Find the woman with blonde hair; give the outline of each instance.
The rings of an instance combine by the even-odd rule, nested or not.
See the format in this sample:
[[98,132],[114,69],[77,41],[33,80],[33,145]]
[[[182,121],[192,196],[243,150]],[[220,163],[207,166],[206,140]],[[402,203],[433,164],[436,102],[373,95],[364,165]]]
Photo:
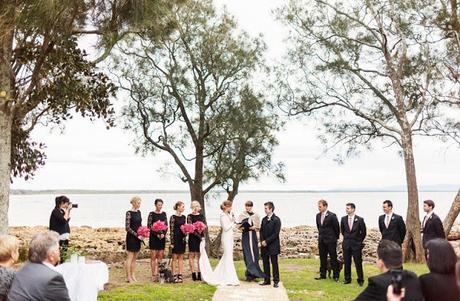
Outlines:
[[[204,232],[199,232],[195,230],[195,232],[190,234],[188,239],[189,253],[189,263],[193,281],[201,281],[201,275],[198,262],[200,255],[200,244],[204,237]],[[193,224],[199,221],[205,223],[205,219],[201,213],[201,204],[197,201],[192,201],[191,206],[192,213],[187,216],[187,223]],[[197,262],[197,272],[195,269],[195,258]]]
[[222,212],[220,216],[220,223],[222,230],[221,242],[224,251],[222,257],[219,262],[214,271],[213,271],[205,250],[205,242],[203,241],[200,246],[201,254],[199,262],[201,273],[204,281],[211,285],[239,285],[239,281],[236,272],[233,259],[233,240],[234,218],[231,212],[232,208],[232,201],[226,200],[221,205]]
[[173,208],[176,212],[176,214],[172,215],[170,219],[170,238],[172,258],[171,265],[171,270],[174,276],[174,283],[183,283],[183,256],[185,252],[186,246],[186,238],[185,234],[181,231],[181,226],[186,223],[186,218],[183,214],[185,207],[184,203],[180,201],[177,201]]
[[141,246],[141,240],[138,236],[137,232],[138,228],[142,225],[142,220],[141,213],[139,209],[141,204],[141,197],[134,196],[130,201],[132,208],[126,212],[125,224],[125,228],[127,232],[126,237],[126,245],[127,255],[126,266],[125,266],[127,278],[127,283],[136,282],[137,280],[134,274],[136,263],[137,257],[139,253]]
[[15,271],[11,269],[14,264],[18,261],[19,255],[19,240],[15,236],[9,235],[0,235],[0,301],[6,301],[7,295],[13,280]]

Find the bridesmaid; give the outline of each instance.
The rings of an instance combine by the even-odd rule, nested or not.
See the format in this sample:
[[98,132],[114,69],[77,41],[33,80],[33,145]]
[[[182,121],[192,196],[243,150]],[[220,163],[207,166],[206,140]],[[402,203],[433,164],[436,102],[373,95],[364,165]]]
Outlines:
[[136,260],[141,247],[141,239],[138,238],[137,231],[140,226],[141,226],[142,222],[141,212],[139,211],[141,200],[139,197],[135,196],[130,201],[132,208],[126,212],[125,227],[127,232],[126,237],[126,246],[127,254],[126,267],[127,282],[135,282],[137,281],[135,277],[134,272],[136,264]]
[[[159,282],[158,273],[158,265],[161,260],[163,260],[164,256],[166,237],[167,230],[159,232],[155,232],[151,231],[149,239],[150,259],[151,270],[152,274],[152,282]],[[163,221],[167,226],[168,224],[166,212],[162,211],[163,201],[162,199],[155,199],[155,210],[149,213],[147,226],[151,229],[153,224],[158,221]]]
[[[204,237],[204,233],[200,233],[196,231],[194,233],[190,234],[188,239],[189,253],[189,263],[193,281],[201,281],[201,275],[198,262],[200,257],[200,243]],[[191,205],[192,213],[187,216],[187,223],[192,224],[198,221],[205,222],[204,216],[200,213],[201,211],[201,204],[197,201],[192,201]],[[195,258],[197,263],[197,269],[195,269]]]
[[[173,273],[175,283],[183,283],[183,278],[182,276],[183,272],[183,256],[185,252],[186,246],[185,234],[181,230],[181,226],[186,223],[186,218],[183,214],[185,207],[184,202],[178,201],[173,208],[176,212],[176,214],[172,215],[170,219],[170,236],[172,252],[172,258],[171,269]],[[177,273],[174,272],[177,271]]]

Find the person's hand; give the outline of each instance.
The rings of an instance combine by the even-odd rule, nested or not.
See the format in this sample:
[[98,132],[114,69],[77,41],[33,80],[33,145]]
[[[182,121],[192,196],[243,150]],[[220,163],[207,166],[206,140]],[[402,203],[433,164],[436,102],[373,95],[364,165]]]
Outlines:
[[387,301],[400,301],[404,299],[405,293],[405,288],[402,288],[401,290],[401,294],[399,295],[394,294],[393,289],[393,285],[389,285],[387,289]]
[[266,247],[267,245],[266,241],[262,241],[261,244],[263,247]]

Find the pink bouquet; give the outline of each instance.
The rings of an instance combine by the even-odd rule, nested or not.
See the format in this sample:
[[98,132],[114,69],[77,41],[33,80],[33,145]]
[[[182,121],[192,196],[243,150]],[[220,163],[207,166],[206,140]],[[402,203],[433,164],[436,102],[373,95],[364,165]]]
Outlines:
[[200,233],[204,232],[204,230],[208,227],[203,223],[204,222],[198,221],[194,223],[193,224],[193,225],[196,231]]
[[166,222],[159,220],[152,224],[151,230],[154,232],[161,232],[167,230]]
[[189,234],[194,232],[195,230],[195,228],[193,224],[186,224],[188,223],[184,224],[180,227],[181,231],[185,234]]
[[139,238],[141,239],[148,238],[150,234],[150,230],[149,228],[145,226],[142,226],[138,228],[137,233]]

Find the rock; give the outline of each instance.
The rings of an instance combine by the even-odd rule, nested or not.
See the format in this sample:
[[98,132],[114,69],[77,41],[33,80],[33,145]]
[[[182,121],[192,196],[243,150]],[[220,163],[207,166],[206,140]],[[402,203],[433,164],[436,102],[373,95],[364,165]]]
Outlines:
[[[124,228],[109,228],[109,227],[97,228],[85,227],[71,227],[71,234],[70,249],[81,253],[91,259],[97,259],[109,263],[122,262],[126,257],[124,246],[126,233]],[[318,254],[317,240],[318,236],[316,227],[306,226],[298,226],[290,228],[283,228],[280,234],[281,242],[281,257],[288,258],[316,258]],[[10,227],[10,234],[17,236],[21,242],[21,259],[25,259],[28,247],[28,243],[33,236],[39,232],[47,231],[46,227],[38,226],[36,227]],[[364,242],[365,246],[363,250],[363,260],[366,262],[375,262],[376,256],[376,249],[381,237],[378,229],[369,229],[368,234]],[[243,259],[242,250],[241,233],[235,230],[234,237],[235,250],[234,252],[235,260],[239,260]],[[220,228],[215,226],[209,226],[209,233],[211,241],[215,239],[219,232]],[[450,237],[460,237],[460,224],[456,224],[452,229]],[[457,254],[460,258],[460,240],[452,240],[451,243]],[[144,246],[139,254],[139,258],[149,258],[149,249]],[[341,254],[341,240],[340,238],[337,249],[339,254]],[[165,250],[169,249],[168,242]]]

